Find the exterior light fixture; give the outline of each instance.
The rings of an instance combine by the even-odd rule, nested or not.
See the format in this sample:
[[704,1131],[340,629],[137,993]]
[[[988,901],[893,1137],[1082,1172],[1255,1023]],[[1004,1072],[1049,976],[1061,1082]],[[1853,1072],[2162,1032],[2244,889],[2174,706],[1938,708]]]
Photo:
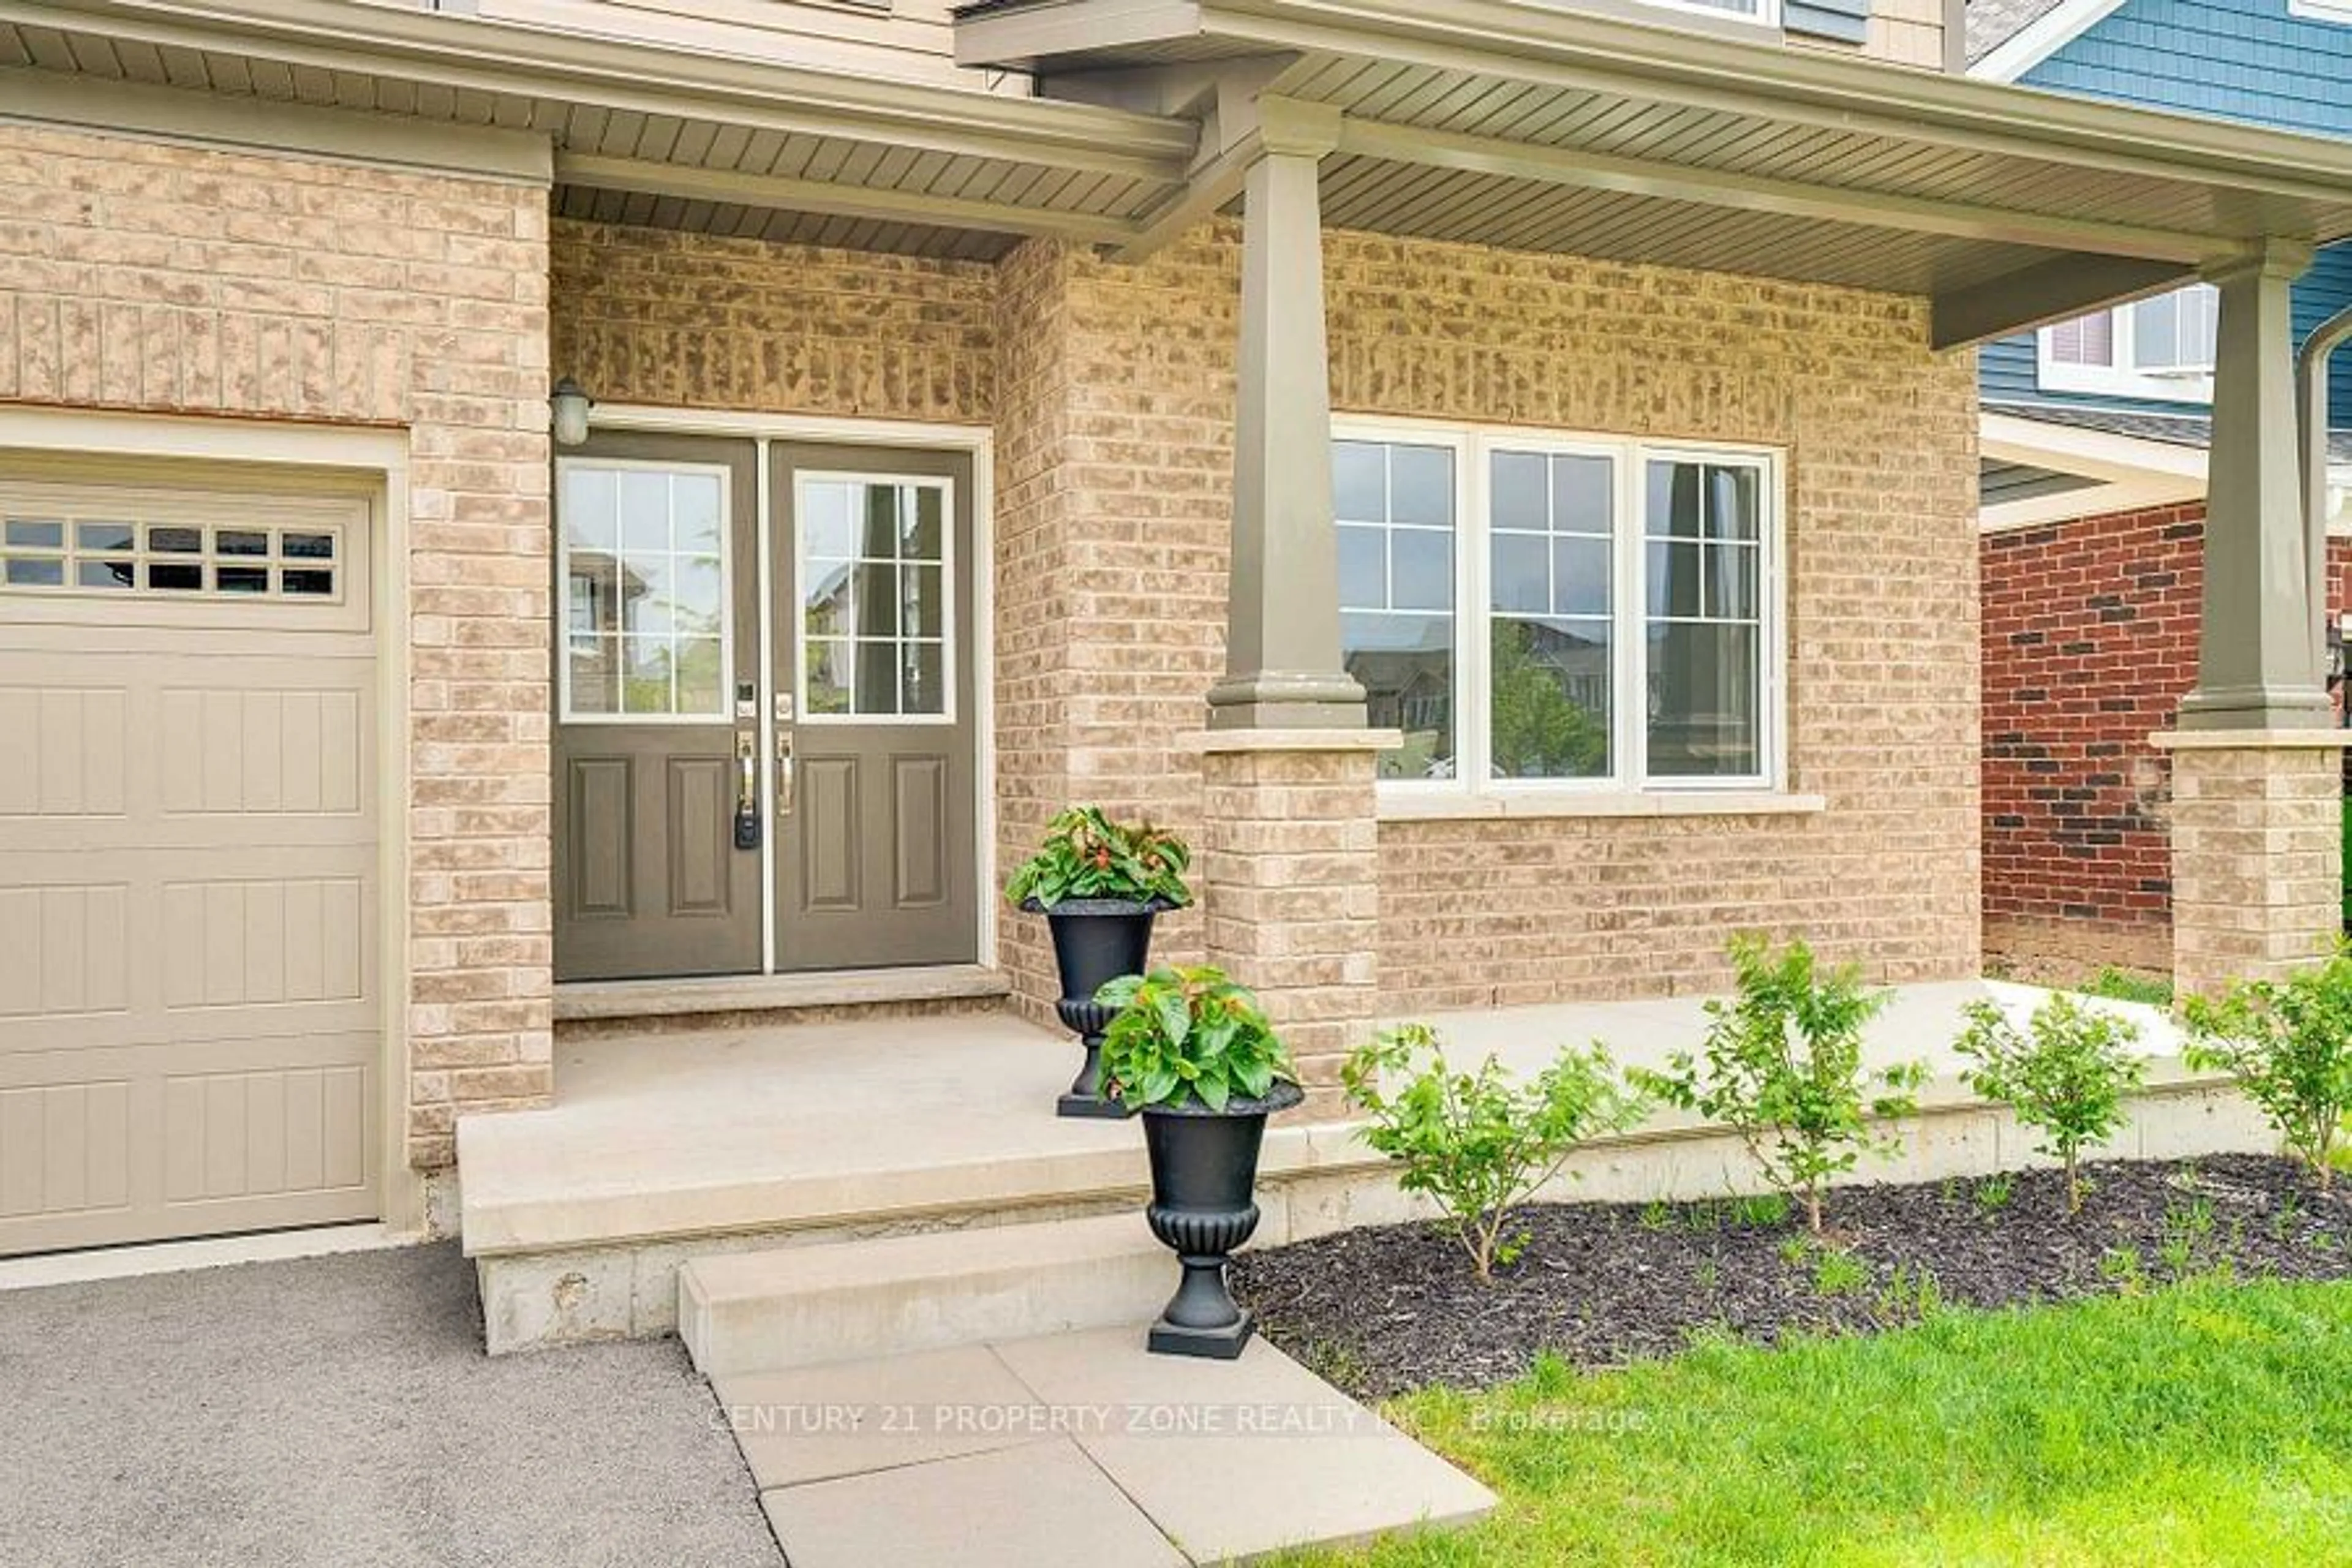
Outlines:
[[573,378],[566,376],[557,381],[551,390],[549,400],[551,416],[552,438],[557,446],[576,447],[586,440],[589,431],[589,416],[594,402]]

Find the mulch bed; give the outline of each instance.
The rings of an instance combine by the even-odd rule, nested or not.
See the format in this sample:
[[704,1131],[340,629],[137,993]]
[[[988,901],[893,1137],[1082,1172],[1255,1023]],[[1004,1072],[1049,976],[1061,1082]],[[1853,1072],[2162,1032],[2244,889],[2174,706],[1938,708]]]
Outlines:
[[1236,1257],[1233,1282],[1271,1341],[1361,1397],[1381,1397],[1433,1383],[1478,1387],[1519,1376],[1541,1350],[1594,1367],[1674,1352],[1704,1330],[1768,1343],[1788,1331],[1872,1331],[1918,1321],[1924,1276],[1941,1304],[1996,1307],[2134,1290],[2228,1268],[2242,1279],[2352,1279],[2352,1181],[2324,1194],[2304,1167],[2273,1157],[2221,1156],[2189,1162],[2113,1162],[2085,1167],[2092,1187],[2082,1215],[2068,1216],[2060,1172],[2021,1172],[2003,1178],[1838,1189],[1826,1203],[1833,1249],[1805,1245],[1801,1208],[1780,1219],[1742,1200],[1673,1205],[1539,1205],[1521,1213],[1526,1253],[1482,1285],[1452,1235],[1429,1223],[1362,1229]]

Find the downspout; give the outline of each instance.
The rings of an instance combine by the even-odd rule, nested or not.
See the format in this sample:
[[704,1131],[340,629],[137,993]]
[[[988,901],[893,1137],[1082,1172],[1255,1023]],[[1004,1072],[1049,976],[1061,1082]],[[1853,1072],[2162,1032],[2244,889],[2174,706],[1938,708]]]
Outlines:
[[2303,343],[2297,357],[2299,432],[2304,452],[2303,496],[2306,531],[2315,668],[2325,675],[2327,666],[2329,604],[2327,554],[2327,496],[2329,474],[2329,369],[2332,352],[2352,335],[2352,308],[2347,308],[2326,320]]

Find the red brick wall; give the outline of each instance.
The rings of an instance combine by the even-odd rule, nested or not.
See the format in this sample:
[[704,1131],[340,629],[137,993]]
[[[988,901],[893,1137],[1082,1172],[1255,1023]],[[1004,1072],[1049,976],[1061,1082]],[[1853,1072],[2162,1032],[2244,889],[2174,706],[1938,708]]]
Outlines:
[[[2170,881],[2168,765],[2147,738],[2168,725],[2195,677],[2200,599],[2202,501],[1987,534],[1981,551],[1983,905],[1988,953],[2020,960],[2059,959],[2168,967]],[[2331,549],[2331,605],[2352,603],[2352,550],[2339,541]]]

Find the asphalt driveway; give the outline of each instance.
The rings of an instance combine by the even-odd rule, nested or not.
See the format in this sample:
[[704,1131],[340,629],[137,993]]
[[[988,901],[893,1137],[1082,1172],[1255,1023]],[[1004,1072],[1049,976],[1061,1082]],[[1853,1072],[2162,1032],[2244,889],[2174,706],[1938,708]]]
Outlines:
[[593,1346],[491,1360],[484,1355],[472,1271],[451,1245],[0,1292],[0,1562],[12,1567],[334,1568],[397,1564],[430,1568],[587,1568],[608,1563],[683,1568],[780,1568],[782,1562],[734,1441],[676,1341]]

